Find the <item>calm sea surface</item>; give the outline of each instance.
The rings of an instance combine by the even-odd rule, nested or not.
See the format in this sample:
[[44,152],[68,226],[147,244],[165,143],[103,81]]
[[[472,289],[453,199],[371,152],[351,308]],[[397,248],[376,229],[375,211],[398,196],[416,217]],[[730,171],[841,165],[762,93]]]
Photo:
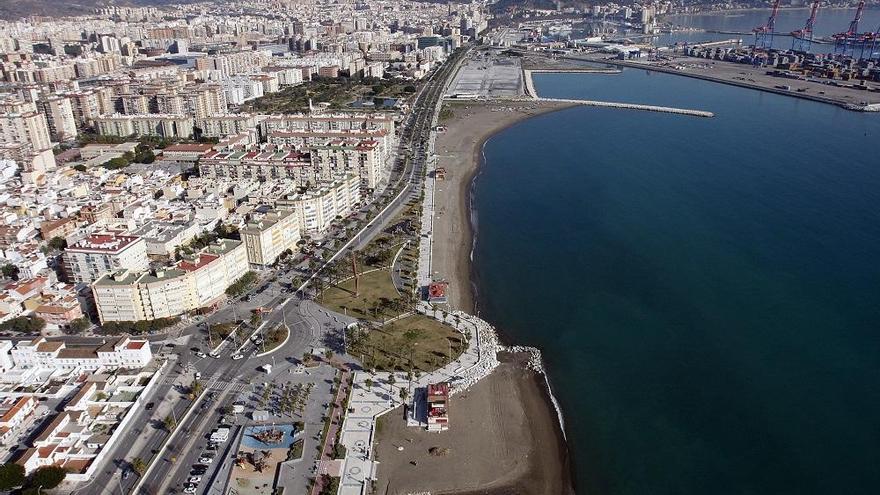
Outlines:
[[710,110],[718,116],[708,119],[611,109],[575,108],[527,120],[492,138],[485,147],[486,161],[474,188],[478,230],[474,264],[482,315],[498,325],[509,341],[543,348],[553,388],[563,408],[579,494],[880,494],[880,116],[853,113],[831,106],[686,78],[626,69],[622,75],[542,74],[535,79],[540,95],[640,102]]

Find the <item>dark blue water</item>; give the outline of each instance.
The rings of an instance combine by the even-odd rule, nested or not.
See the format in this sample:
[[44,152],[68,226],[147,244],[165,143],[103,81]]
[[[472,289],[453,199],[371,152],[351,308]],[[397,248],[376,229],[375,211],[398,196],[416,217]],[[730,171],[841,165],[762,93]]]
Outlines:
[[574,108],[526,120],[489,140],[485,162],[474,188],[478,225],[475,265],[482,315],[497,324],[509,341],[542,347],[555,393],[563,408],[579,494],[877,494],[880,487],[880,115],[855,114],[832,106],[668,75],[627,70],[620,76],[553,74],[535,78],[540,95],[643,102],[712,110],[718,117],[707,119],[613,109]]

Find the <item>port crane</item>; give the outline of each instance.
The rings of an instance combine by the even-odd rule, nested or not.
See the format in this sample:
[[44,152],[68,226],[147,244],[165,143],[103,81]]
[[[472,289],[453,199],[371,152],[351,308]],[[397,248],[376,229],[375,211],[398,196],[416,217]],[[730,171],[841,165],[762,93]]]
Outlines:
[[771,13],[767,21],[764,25],[754,28],[753,31],[755,34],[755,49],[768,49],[772,48],[773,40],[775,33],[775,23],[779,8],[780,0],[774,0],[774,2]]
[[846,55],[850,51],[854,52],[856,46],[860,44],[863,52],[866,38],[867,37],[859,34],[859,24],[861,20],[865,5],[865,0],[860,0],[855,15],[846,32],[836,34],[832,37],[835,41],[835,48],[834,53]]
[[813,41],[813,29],[819,8],[820,4],[819,1],[814,1],[812,5],[810,15],[802,29],[791,32],[792,39],[792,51],[810,52]]

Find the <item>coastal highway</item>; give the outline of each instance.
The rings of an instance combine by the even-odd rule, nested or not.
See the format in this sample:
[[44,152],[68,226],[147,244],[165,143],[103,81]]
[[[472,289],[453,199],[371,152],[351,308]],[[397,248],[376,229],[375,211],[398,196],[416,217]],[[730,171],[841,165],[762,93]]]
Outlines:
[[[234,361],[230,357],[235,351],[231,345],[225,346],[219,358],[198,358],[190,346],[180,345],[167,350],[179,355],[177,360],[172,359],[163,372],[165,376],[152,395],[143,399],[143,404],[153,402],[156,406],[149,412],[141,405],[130,426],[104,462],[102,469],[88,484],[79,487],[72,493],[83,494],[106,493],[137,493],[144,494],[167,493],[168,486],[180,486],[191,468],[191,457],[199,453],[180,451],[186,441],[177,436],[171,442],[174,452],[163,446],[170,434],[161,423],[168,414],[176,417],[187,437],[200,437],[216,424],[216,411],[219,401],[211,404],[203,411],[195,411],[186,418],[186,413],[192,402],[185,397],[185,387],[192,382],[195,371],[199,371],[206,386],[225,394],[236,388],[236,383],[246,383],[260,373],[257,368],[276,359],[299,356],[316,345],[323,345],[328,333],[341,330],[342,322],[332,322],[327,315],[315,309],[315,303],[288,296],[268,313],[258,332],[285,321],[292,331],[289,340],[271,355]],[[399,143],[399,156],[404,158],[404,168],[394,182],[395,186],[403,185],[395,197],[348,245],[353,249],[361,248],[384,229],[408,201],[419,196],[428,157],[427,143],[432,129],[433,120],[446,88],[472,47],[465,47],[455,52],[451,58],[428,77],[414,100],[413,109],[404,124]],[[136,474],[125,475],[133,458],[140,458],[151,464],[142,482]],[[313,273],[312,278],[346,250],[342,249]],[[197,335],[199,324],[184,330],[185,335]],[[253,353],[252,344],[245,343],[242,352]],[[300,295],[308,280],[297,291]]]
[[387,225],[401,210],[408,201],[419,197],[425,174],[425,166],[429,158],[427,146],[427,142],[432,129],[433,118],[448,86],[451,82],[462,61],[465,60],[472,47],[469,45],[455,52],[452,57],[435,72],[431,74],[413,104],[413,111],[408,118],[401,134],[398,155],[408,157],[405,174],[406,181],[400,194],[360,233],[356,237],[351,249],[361,249],[384,229]]

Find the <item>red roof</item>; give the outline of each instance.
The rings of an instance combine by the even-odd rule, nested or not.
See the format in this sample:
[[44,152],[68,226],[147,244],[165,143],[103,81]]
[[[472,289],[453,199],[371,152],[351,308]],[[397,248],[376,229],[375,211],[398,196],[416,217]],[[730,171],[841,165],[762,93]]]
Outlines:
[[182,270],[190,272],[195,271],[205,266],[220,257],[216,255],[203,253],[199,255],[196,259],[194,263],[184,260],[178,263],[178,267]]

